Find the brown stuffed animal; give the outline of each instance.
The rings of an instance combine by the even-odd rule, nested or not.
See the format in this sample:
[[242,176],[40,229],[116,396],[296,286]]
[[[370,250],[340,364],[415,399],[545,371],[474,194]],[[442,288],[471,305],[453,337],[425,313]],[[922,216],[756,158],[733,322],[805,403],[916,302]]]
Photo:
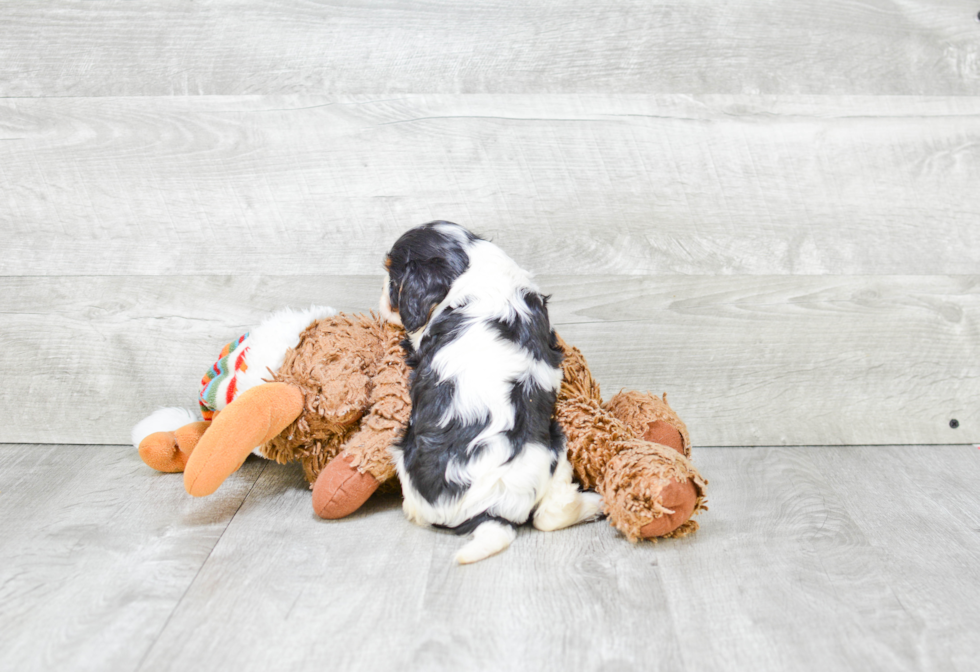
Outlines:
[[[202,383],[202,409],[210,421],[185,422],[189,417],[155,414],[134,428],[134,440],[145,463],[161,471],[183,471],[186,490],[197,497],[210,494],[254,452],[282,463],[299,460],[313,488],[313,508],[322,518],[341,518],[355,511],[381,486],[398,487],[388,450],[409,420],[408,371],[400,343],[405,332],[372,316],[331,315],[315,319],[299,332],[282,339],[305,316],[322,314],[323,308],[309,313],[280,312],[227,348]],[[662,398],[636,392],[621,392],[605,403],[580,351],[558,339],[564,354],[564,378],[555,413],[567,436],[568,457],[583,488],[594,488],[603,498],[605,515],[629,539],[684,536],[699,527],[690,517],[704,509],[705,482],[690,462],[690,439],[685,425]]]

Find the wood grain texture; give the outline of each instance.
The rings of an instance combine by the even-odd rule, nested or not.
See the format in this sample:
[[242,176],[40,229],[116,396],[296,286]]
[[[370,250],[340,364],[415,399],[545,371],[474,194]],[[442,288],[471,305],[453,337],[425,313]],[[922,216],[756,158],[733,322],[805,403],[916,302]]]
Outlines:
[[[980,450],[973,445],[954,450],[925,450],[907,446],[860,450],[852,456],[835,451],[814,452],[815,464],[833,486],[842,506],[862,514],[854,517],[855,525],[876,551],[881,575],[887,577],[896,597],[917,625],[908,640],[919,665],[954,670],[973,670],[980,659],[980,641],[976,636],[975,624],[980,620],[980,586],[971,574],[954,568],[974,568],[980,555],[980,496],[975,485],[980,477]],[[889,493],[884,499],[879,493]]]
[[265,465],[264,461],[251,461],[229,479],[218,495],[205,501],[191,499],[183,490],[181,478],[156,473],[141,463],[134,448],[121,446],[70,446],[0,445],[0,581],[0,668],[7,670],[134,670],[154,642]]
[[710,509],[700,517],[701,530],[689,538],[631,545],[604,521],[552,533],[522,529],[510,550],[473,566],[455,567],[451,557],[463,540],[450,534],[414,527],[403,518],[398,496],[377,497],[355,515],[341,521],[321,521],[312,514],[309,490],[298,469],[253,459],[213,496],[197,501],[185,495],[179,475],[152,473],[130,448],[6,445],[0,447],[0,511],[6,520],[0,551],[0,665],[7,669],[156,671],[198,669],[270,670],[638,670],[972,670],[979,653],[974,631],[980,597],[975,481],[980,477],[980,452],[974,446],[696,449],[693,458],[710,481]]
[[375,274],[384,251],[404,229],[434,219],[452,219],[493,237],[523,265],[540,273],[623,274],[973,274],[980,263],[980,199],[974,198],[980,170],[980,97],[531,96],[408,96],[392,98],[248,97],[0,100],[0,174],[5,202],[0,211],[0,275],[279,274]]
[[[623,387],[669,393],[669,400],[689,426],[695,445],[830,445],[872,443],[940,443],[980,441],[980,388],[980,280],[975,276],[900,276],[658,277],[654,278],[541,276],[542,289],[552,295],[551,320],[567,340],[581,348],[608,396]],[[346,311],[363,311],[376,304],[381,277],[278,276],[0,278],[0,372],[0,441],[125,443],[132,425],[159,405],[194,406],[198,380],[225,344],[258,323],[271,310],[287,305],[327,304]]]
[[460,92],[464,93],[605,92],[900,94],[976,95],[980,90],[975,3],[969,0],[842,0],[820,4],[745,0],[723,4],[682,0],[606,0],[601,3],[565,0],[543,4],[504,0],[487,3],[461,3],[445,0],[419,2],[362,0],[340,3],[262,1],[178,5],[152,0],[119,3],[62,1],[5,3],[0,13],[0,96],[145,96],[219,94]]
[[694,457],[711,480],[711,510],[702,519],[702,530],[693,538],[663,548],[659,562],[687,669],[969,670],[975,668],[977,647],[974,629],[980,583],[969,568],[980,555],[980,538],[960,516],[940,516],[930,497],[938,493],[946,499],[972,499],[955,482],[934,480],[934,493],[914,487],[912,474],[961,470],[963,480],[980,477],[980,452],[974,447],[891,447],[877,448],[755,449],[701,450]]
[[381,500],[353,518],[332,522],[314,520],[305,483],[299,471],[270,467],[252,490],[220,547],[214,551],[145,661],[144,670],[174,670],[221,665],[231,669],[273,669],[321,670],[325,664],[338,669],[410,670],[564,670],[574,660],[576,669],[593,669],[645,657],[649,669],[676,670],[681,660],[655,565],[655,547],[633,547],[606,524],[595,523],[553,533],[523,530],[505,556],[464,569],[453,565],[452,556],[464,540],[449,533],[421,529],[405,521],[398,497]]

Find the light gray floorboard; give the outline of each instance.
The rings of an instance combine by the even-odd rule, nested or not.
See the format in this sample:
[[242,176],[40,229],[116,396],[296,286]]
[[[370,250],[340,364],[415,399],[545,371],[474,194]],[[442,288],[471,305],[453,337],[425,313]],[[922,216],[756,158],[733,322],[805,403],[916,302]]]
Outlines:
[[[695,445],[805,445],[879,443],[943,443],[980,441],[980,309],[977,276],[580,277],[539,276],[543,291],[552,295],[551,317],[560,334],[582,349],[608,397],[623,387],[665,393],[690,428]],[[0,372],[0,440],[87,443],[125,443],[132,425],[159,405],[194,406],[199,380],[225,344],[245,332],[276,308],[317,303],[348,311],[363,311],[376,305],[381,276],[111,277],[0,278]]]
[[[753,670],[757,669],[910,670],[934,669],[921,665],[914,642],[922,626],[918,614],[907,612],[886,569],[887,561],[862,534],[855,521],[868,512],[845,504],[816,460],[825,452],[839,457],[845,469],[854,470],[862,488],[882,500],[881,516],[907,505],[901,494],[882,487],[881,470],[915,466],[931,450],[943,456],[970,448],[920,448],[899,465],[889,458],[888,451],[875,453],[879,460],[859,471],[849,465],[860,462],[867,448],[753,449],[704,449],[695,455],[710,480],[710,511],[703,516],[704,528],[695,538],[664,548],[660,563],[688,670]],[[905,539],[921,555],[931,555],[931,537]]]
[[[697,535],[681,540],[631,545],[603,521],[551,534],[522,529],[511,550],[472,567],[456,568],[450,558],[462,541],[452,535],[414,527],[403,518],[397,496],[380,497],[359,514],[338,522],[318,521],[311,512],[309,492],[297,468],[253,460],[213,497],[192,502],[183,492],[180,476],[153,474],[130,448],[53,446],[39,459],[36,447],[0,445],[0,511],[14,532],[1,548],[0,663],[6,669],[232,669],[240,671],[273,669],[756,670],[971,670],[978,656],[974,631],[980,587],[974,568],[980,556],[974,484],[980,476],[980,451],[973,446],[701,449],[694,459],[710,481],[710,508]],[[53,489],[62,499],[37,497]]]
[[390,97],[248,97],[0,99],[1,275],[269,274],[376,274],[384,251],[406,228],[435,219],[452,219],[494,238],[521,264],[540,273],[617,274],[974,274],[980,263],[980,199],[973,197],[980,174],[980,97],[702,96],[607,95],[415,96]]
[[[895,595],[917,626],[910,634],[908,643],[920,667],[959,670],[975,670],[980,660],[980,642],[975,625],[980,621],[980,594],[976,571],[980,550],[980,492],[976,486],[980,477],[980,448],[968,447],[946,453],[936,450],[924,452],[914,447],[902,447],[867,449],[851,454],[832,451],[817,452],[816,467],[825,473],[839,495],[841,505],[860,514],[853,517],[856,526],[875,552],[882,575],[887,577]],[[868,487],[863,474],[873,474],[875,487]]]
[[[300,473],[269,468],[255,487],[228,532],[227,543],[216,549],[142,666],[142,670],[177,670],[219,664],[231,669],[305,669],[452,670],[565,670],[573,659],[581,669],[596,669],[642,655],[653,669],[675,669],[681,660],[657,572],[653,547],[634,548],[604,523],[548,534],[523,531],[503,559],[459,569],[451,560],[462,541],[453,535],[416,528],[405,521],[397,498],[389,498],[358,518],[332,523],[315,522]],[[249,644],[260,639],[270,643],[259,650]]]
[[58,670],[133,670],[156,639],[266,464],[252,461],[230,479],[213,500],[194,500],[183,492],[181,477],[154,473],[141,463],[133,447],[2,445],[0,453],[0,669],[27,671]]
[[439,92],[640,92],[974,94],[978,91],[976,3],[969,0],[841,0],[828,4],[743,0],[727,3],[625,0],[588,1],[460,3],[452,0],[322,3],[249,0],[232,4],[212,2],[179,5],[153,0],[118,2],[5,2],[0,11],[0,96],[180,95],[306,92],[348,93]]

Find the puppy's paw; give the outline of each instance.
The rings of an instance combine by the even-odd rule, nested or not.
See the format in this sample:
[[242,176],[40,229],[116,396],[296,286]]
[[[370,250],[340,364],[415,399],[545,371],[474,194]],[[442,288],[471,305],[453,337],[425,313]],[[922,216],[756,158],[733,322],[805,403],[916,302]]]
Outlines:
[[583,492],[581,495],[582,506],[581,515],[578,522],[592,521],[601,516],[603,503],[602,497],[598,493],[592,492]]

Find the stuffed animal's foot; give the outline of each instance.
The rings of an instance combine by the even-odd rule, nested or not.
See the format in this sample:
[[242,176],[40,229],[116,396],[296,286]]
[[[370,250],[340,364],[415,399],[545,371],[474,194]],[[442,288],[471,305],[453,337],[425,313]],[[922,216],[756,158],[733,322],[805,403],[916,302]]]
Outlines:
[[697,488],[690,478],[683,482],[671,481],[660,491],[660,504],[665,510],[663,514],[640,528],[638,536],[648,539],[667,536],[679,529],[683,525],[688,522],[693,514],[698,498]]
[[603,496],[605,510],[612,524],[631,540],[669,536],[681,536],[697,529],[697,524],[690,518],[704,508],[704,489],[707,484],[688,459],[668,447],[636,439],[630,448],[619,453],[610,461],[598,489]]
[[332,459],[320,473],[314,486],[312,499],[314,510],[319,517],[326,519],[337,519],[345,517],[360,508],[378,488],[380,484],[374,476],[366,472],[361,472],[351,464],[353,457],[345,452]]
[[193,496],[205,496],[214,492],[224,480],[239,468],[252,450],[270,440],[291,424],[304,411],[305,399],[303,391],[295,386],[283,383],[266,383],[247,390],[226,407],[217,415],[189,458],[184,471],[184,482],[186,491]]
[[175,431],[164,431],[150,434],[141,441],[138,448],[141,459],[149,466],[158,471],[169,473],[178,473],[184,470],[188,456],[182,453],[179,449]]
[[140,456],[147,465],[159,471],[170,473],[178,473],[184,471],[187,461],[201,437],[210,425],[210,422],[200,421],[187,424],[174,431],[163,431],[150,434],[141,441],[138,448]]
[[637,436],[647,441],[671,447],[690,458],[690,441],[686,426],[667,403],[666,394],[661,398],[650,394],[633,391],[622,391],[611,398],[604,406],[605,410],[631,428]]

